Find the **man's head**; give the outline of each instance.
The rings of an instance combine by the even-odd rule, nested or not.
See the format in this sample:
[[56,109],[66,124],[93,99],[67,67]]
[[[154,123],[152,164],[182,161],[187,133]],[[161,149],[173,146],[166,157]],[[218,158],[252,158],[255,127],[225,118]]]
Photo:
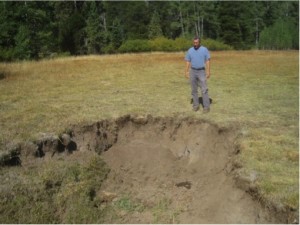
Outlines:
[[200,42],[201,44],[200,39],[199,37],[195,37],[193,41],[194,48],[197,50],[200,46]]

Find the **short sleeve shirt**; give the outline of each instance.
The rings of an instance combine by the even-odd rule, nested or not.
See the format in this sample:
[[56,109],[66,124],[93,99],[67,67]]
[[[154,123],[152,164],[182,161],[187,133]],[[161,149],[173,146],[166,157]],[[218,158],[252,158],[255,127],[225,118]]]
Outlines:
[[197,50],[193,47],[190,48],[186,54],[185,59],[186,61],[191,62],[191,67],[194,68],[200,68],[205,67],[205,65],[206,61],[210,59],[210,54],[207,48],[203,46],[200,46]]

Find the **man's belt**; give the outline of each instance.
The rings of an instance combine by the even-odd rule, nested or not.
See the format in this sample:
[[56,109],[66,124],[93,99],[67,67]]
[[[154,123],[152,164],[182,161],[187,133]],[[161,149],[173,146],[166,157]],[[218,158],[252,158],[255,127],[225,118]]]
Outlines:
[[205,70],[205,67],[197,68],[192,67],[193,70]]

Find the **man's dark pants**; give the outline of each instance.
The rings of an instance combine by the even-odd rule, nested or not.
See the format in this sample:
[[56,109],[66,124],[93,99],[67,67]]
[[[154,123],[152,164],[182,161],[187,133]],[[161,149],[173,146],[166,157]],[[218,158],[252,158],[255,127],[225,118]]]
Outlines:
[[198,87],[199,85],[202,93],[203,103],[204,109],[209,109],[210,107],[210,103],[208,93],[208,89],[206,81],[206,75],[205,70],[199,70],[191,69],[190,72],[190,81],[192,92],[191,92],[193,99],[193,108],[196,109],[199,107]]

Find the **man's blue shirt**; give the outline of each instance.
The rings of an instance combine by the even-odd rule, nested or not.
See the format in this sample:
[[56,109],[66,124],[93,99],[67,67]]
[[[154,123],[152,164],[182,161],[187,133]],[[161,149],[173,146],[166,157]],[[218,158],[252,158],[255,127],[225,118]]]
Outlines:
[[194,68],[200,68],[205,67],[205,65],[206,61],[210,59],[210,54],[207,48],[203,46],[200,46],[197,50],[192,47],[189,49],[185,57],[185,60],[189,62],[191,62],[191,67]]

